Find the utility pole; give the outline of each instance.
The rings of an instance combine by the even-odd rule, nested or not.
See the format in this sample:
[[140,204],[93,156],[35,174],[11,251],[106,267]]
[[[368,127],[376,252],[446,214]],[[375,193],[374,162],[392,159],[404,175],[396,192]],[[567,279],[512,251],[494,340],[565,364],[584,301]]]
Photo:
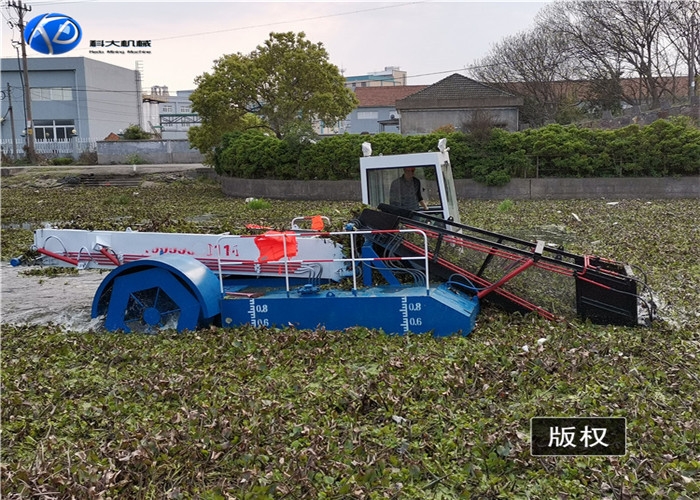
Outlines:
[[696,37],[698,33],[696,26],[696,15],[694,11],[691,16],[689,48],[689,96],[692,104],[693,97],[697,95],[696,81],[697,72],[695,66]]
[[24,5],[21,0],[8,1],[8,6],[15,9],[19,19],[18,26],[20,30],[20,37],[22,60],[23,65],[24,95],[25,99],[26,137],[27,160],[32,164],[36,163],[37,158],[34,145],[35,140],[34,135],[33,123],[31,109],[31,96],[26,51],[26,45],[24,37],[24,12],[31,12],[31,6]]
[[9,112],[11,133],[12,137],[13,160],[17,160],[16,136],[15,127],[13,108],[12,103],[11,88],[9,82],[7,82],[8,111]]

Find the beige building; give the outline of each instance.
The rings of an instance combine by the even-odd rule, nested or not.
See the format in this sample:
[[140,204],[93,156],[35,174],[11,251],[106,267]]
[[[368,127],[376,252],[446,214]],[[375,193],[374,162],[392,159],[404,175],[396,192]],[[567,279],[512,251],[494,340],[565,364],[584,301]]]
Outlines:
[[346,82],[346,87],[354,89],[358,88],[369,87],[401,86],[406,85],[407,75],[407,71],[401,71],[399,67],[389,66],[382,71],[369,73],[365,75],[354,76],[345,78]]
[[400,116],[400,131],[403,135],[426,134],[444,126],[452,125],[458,130],[463,130],[478,122],[488,122],[489,127],[497,127],[516,132],[519,127],[519,109],[523,104],[523,98],[500,90],[456,73],[418,92],[396,101],[396,108]]

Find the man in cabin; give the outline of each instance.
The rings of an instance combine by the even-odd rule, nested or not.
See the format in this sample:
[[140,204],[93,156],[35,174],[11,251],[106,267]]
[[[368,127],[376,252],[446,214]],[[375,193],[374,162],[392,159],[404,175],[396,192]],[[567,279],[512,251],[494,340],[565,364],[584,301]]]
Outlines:
[[415,211],[421,208],[428,210],[427,202],[422,198],[422,188],[420,180],[414,176],[415,172],[415,167],[405,167],[403,175],[392,182],[390,189],[390,204],[396,206],[406,209]]

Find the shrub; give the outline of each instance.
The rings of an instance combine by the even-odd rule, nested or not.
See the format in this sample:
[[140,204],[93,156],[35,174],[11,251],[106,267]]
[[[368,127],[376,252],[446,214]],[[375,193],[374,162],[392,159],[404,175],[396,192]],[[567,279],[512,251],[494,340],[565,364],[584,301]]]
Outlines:
[[143,158],[138,154],[137,153],[133,153],[133,154],[128,155],[125,160],[126,164],[135,165],[139,165],[146,164],[149,162]]
[[226,135],[224,139],[225,145],[219,153],[216,165],[221,170],[234,177],[245,178],[275,178],[276,169],[280,162],[280,154],[283,147],[282,141],[266,134],[259,130],[252,130],[244,132],[236,132]]
[[98,157],[96,151],[83,151],[80,155],[77,161],[77,165],[98,165]]
[[499,212],[504,213],[509,211],[513,209],[514,205],[513,201],[509,199],[505,199],[507,200],[504,200],[499,204],[497,208]]
[[73,159],[70,157],[57,157],[59,158],[54,158],[49,162],[53,165],[56,166],[69,165],[73,163]]
[[362,142],[372,143],[373,155],[388,155],[435,151],[442,136],[447,138],[454,178],[470,178],[488,185],[496,186],[508,183],[512,177],[578,177],[700,175],[700,132],[690,120],[680,117],[669,120],[659,120],[646,127],[632,126],[617,130],[598,130],[555,124],[513,133],[493,127],[487,135],[476,136],[447,130],[423,135],[404,136],[394,133],[381,133],[373,135],[338,135],[314,141],[304,133],[293,139],[280,140],[256,130],[227,134],[220,147],[214,151],[214,164],[217,172],[237,177],[313,180],[359,180],[359,161]]
[[252,199],[246,203],[247,208],[254,210],[265,209],[267,209],[271,207],[271,203],[269,201],[262,199]]
[[151,134],[145,131],[138,125],[131,124],[124,130],[122,135],[125,140],[143,140],[151,138]]

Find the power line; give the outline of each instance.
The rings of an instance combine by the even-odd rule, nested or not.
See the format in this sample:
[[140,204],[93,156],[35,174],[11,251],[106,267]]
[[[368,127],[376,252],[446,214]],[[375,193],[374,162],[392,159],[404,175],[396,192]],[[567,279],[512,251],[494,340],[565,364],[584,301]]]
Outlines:
[[[358,9],[336,13],[273,22],[250,25],[211,31],[177,35],[154,39],[154,41],[162,41],[202,36],[260,28],[299,22],[320,20],[337,17],[374,12],[378,11],[428,3],[430,3],[425,1],[418,1],[414,2],[405,2],[362,9]],[[455,70],[448,70],[407,76],[408,79],[452,73],[466,70],[466,68],[460,68]],[[55,2],[40,2],[36,4],[46,5],[55,4]],[[71,2],[61,2],[61,5],[66,4]],[[72,2],[74,3],[86,3],[84,2]]]
[[405,3],[388,5],[332,14],[328,14],[317,16],[280,21],[225,29],[198,33],[178,35],[164,38],[153,39],[157,41],[178,39],[199,36],[254,29],[279,25],[299,22],[320,20],[330,18],[358,14],[408,6],[425,3],[423,0],[416,2],[409,2]]

